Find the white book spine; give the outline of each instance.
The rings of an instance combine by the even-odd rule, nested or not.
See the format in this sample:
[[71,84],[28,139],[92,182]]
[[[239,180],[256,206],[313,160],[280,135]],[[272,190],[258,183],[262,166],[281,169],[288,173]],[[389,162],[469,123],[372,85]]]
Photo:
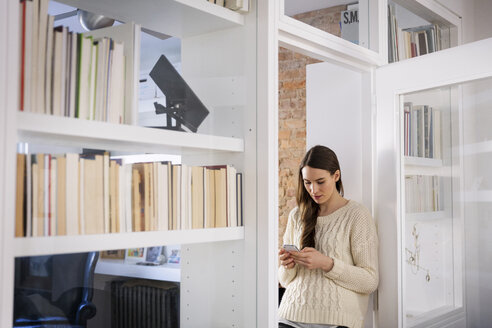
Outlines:
[[67,235],[75,235],[79,234],[79,211],[78,207],[79,195],[80,190],[79,187],[79,155],[77,154],[67,153],[66,156],[66,202],[66,223]]

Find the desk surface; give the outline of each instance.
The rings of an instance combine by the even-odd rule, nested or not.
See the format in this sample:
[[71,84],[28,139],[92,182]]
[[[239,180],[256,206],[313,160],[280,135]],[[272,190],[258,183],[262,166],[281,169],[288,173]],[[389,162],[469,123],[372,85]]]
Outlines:
[[129,263],[125,263],[124,260],[106,259],[99,259],[96,265],[95,272],[97,274],[132,277],[139,278],[165,281],[180,282],[180,264],[172,264],[166,263],[159,266],[148,266]]

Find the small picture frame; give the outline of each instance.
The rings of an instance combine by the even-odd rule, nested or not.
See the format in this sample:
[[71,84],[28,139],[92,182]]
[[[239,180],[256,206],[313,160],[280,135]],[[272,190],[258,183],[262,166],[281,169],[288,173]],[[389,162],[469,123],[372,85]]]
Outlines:
[[146,262],[158,263],[160,264],[165,262],[164,247],[165,246],[157,246],[155,247],[148,247],[146,250]]
[[125,251],[124,249],[120,249],[118,250],[113,250],[101,251],[100,253],[100,257],[104,259],[111,259],[124,260],[125,258]]
[[172,249],[171,251],[171,255],[169,256],[168,263],[180,264],[180,249]]
[[145,259],[146,249],[142,247],[143,248],[131,248],[126,250],[125,253],[125,262],[134,263],[146,260]]

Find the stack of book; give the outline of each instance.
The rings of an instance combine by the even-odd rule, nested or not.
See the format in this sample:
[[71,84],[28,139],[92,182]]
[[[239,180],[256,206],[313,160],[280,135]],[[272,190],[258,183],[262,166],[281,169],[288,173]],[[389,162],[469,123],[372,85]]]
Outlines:
[[405,208],[407,213],[416,213],[438,211],[442,210],[443,208],[440,189],[441,189],[440,177],[436,176],[411,175],[405,177]]
[[400,29],[395,13],[395,7],[391,4],[388,8],[388,57],[389,62],[394,62],[430,53],[444,49],[449,48],[450,42],[449,28],[440,26],[436,24],[431,24],[409,28]]
[[439,159],[442,157],[441,134],[441,111],[432,108],[432,107],[425,105],[414,105],[410,102],[406,102],[404,105],[404,155],[407,156]]
[[87,35],[68,31],[68,27],[60,26],[55,27],[54,16],[48,15],[48,0],[23,0],[21,4],[20,22],[21,40],[20,87],[20,110],[25,111],[71,117],[120,123],[125,121],[124,113],[125,67],[124,44],[105,37],[97,38]]
[[242,176],[232,165],[206,166],[192,166],[167,162],[153,162],[122,164],[121,159],[115,160],[107,152],[102,154],[78,154],[72,153],[60,155],[42,154],[17,154],[16,236],[40,236],[94,234],[140,231],[155,231],[239,226],[243,224],[242,211]]

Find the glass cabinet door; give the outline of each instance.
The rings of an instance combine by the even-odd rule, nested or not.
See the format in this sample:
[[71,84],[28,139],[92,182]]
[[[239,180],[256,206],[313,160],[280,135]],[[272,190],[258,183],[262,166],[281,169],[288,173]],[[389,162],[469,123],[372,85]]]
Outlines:
[[460,244],[462,229],[462,219],[458,197],[461,183],[459,155],[459,145],[458,86],[447,86],[400,95],[401,141],[401,159],[402,166],[400,198],[401,205],[401,229],[402,243],[401,247],[404,318],[407,326],[413,326],[454,310],[462,306],[462,248]]
[[492,148],[490,141],[492,66],[489,55],[492,51],[492,39],[486,39],[376,69],[376,114],[375,143],[376,160],[375,204],[380,242],[380,277],[377,318],[383,327],[485,327],[489,325],[492,315],[487,307],[490,303],[490,291],[492,266],[489,255],[492,250],[490,239],[492,217],[490,209],[492,179],[490,173]]

